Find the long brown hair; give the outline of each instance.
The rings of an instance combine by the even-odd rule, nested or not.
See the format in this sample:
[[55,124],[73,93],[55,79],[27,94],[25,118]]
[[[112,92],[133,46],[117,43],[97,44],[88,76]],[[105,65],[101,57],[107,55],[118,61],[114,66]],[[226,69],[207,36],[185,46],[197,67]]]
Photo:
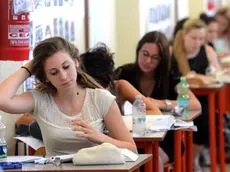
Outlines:
[[173,52],[175,56],[176,60],[178,64],[179,69],[183,76],[184,75],[185,75],[191,71],[188,61],[186,57],[186,52],[184,44],[183,35],[189,32],[193,29],[199,29],[204,28],[206,27],[205,23],[198,19],[188,19],[184,24],[181,30],[178,31],[176,35],[175,39],[173,43]]
[[[229,24],[230,27],[230,8],[228,7],[221,7],[223,8],[219,8],[216,13],[215,16],[215,17],[219,16],[223,16],[228,20]],[[224,35],[225,34],[229,34],[230,31],[229,26],[225,31]]]
[[52,83],[46,81],[46,75],[44,69],[44,64],[47,59],[53,55],[58,52],[63,51],[67,52],[73,60],[77,60],[79,62],[80,66],[77,70],[78,77],[76,82],[82,87],[85,88],[103,88],[96,81],[82,70],[83,69],[82,64],[79,57],[79,52],[77,48],[70,42],[68,40],[61,37],[51,37],[40,42],[35,48],[33,52],[33,55],[32,72],[35,76],[36,82],[36,89],[42,92],[47,92],[56,93],[56,89],[52,84]]
[[155,75],[153,75],[153,77],[155,80],[157,84],[156,87],[156,89],[160,89],[163,94],[164,95],[168,95],[169,74],[169,67],[170,62],[169,57],[170,57],[169,48],[169,42],[164,34],[158,31],[153,31],[146,33],[140,40],[137,45],[136,50],[136,56],[135,67],[136,65],[138,75],[132,77],[136,77],[138,84],[139,89],[137,90],[140,90],[140,84],[141,80],[140,79],[143,72],[140,68],[138,62],[138,56],[139,52],[143,46],[144,44],[149,43],[155,44],[158,46],[159,50],[159,54],[161,58],[160,62],[158,66],[155,70]]
[[227,27],[223,34],[226,34],[227,36],[229,48],[230,46],[230,7],[223,7],[219,9],[218,9],[215,15],[215,17],[219,16],[223,16],[227,19],[229,24],[228,29]]

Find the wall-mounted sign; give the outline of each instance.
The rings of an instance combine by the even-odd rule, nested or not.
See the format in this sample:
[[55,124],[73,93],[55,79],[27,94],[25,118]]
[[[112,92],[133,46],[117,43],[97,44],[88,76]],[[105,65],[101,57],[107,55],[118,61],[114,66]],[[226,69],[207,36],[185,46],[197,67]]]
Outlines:
[[140,1],[140,20],[141,36],[145,33],[150,31],[157,30],[162,32],[169,38],[171,37],[175,22],[174,5],[175,5],[174,1],[168,0],[157,0],[151,1],[147,0],[144,0]]

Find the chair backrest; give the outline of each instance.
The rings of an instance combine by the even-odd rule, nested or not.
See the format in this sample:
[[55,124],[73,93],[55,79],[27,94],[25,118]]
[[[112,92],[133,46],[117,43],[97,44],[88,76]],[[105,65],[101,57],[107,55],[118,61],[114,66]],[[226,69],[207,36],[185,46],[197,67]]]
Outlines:
[[36,155],[37,157],[37,155],[41,156],[45,156],[46,154],[46,152],[45,147],[41,147],[35,151],[34,155]]

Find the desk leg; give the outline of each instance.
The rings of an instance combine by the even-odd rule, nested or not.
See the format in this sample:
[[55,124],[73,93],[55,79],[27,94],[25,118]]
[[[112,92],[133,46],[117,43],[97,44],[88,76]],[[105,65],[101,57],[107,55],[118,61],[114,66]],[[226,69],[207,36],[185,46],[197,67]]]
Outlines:
[[181,132],[183,131],[179,130],[175,130],[174,133],[174,154],[175,168],[174,166],[175,172],[181,172],[181,166],[182,168],[181,161],[182,161],[181,154]]
[[225,150],[224,135],[223,131],[224,125],[224,111],[226,103],[225,100],[226,89],[225,87],[221,89],[218,94],[218,107],[219,113],[218,117],[219,127],[219,156],[220,166],[220,170],[221,172],[225,172]]
[[227,89],[226,87],[227,91],[225,92],[227,92],[226,96],[227,95],[226,101],[227,99],[227,106],[226,104],[227,108],[226,106],[227,112],[229,112],[230,114],[230,105],[229,107],[230,103],[230,84],[227,84]]
[[153,157],[153,170],[154,172],[158,172],[159,170],[159,143],[158,142],[154,142],[153,145],[153,153],[152,151]]
[[144,149],[144,153],[147,154],[153,154],[153,159],[148,162],[144,164],[145,170],[145,172],[151,172],[153,171],[153,167],[152,169],[154,163],[156,162],[154,161],[157,161],[157,166],[158,164],[158,159],[156,160],[154,158],[154,154],[158,154],[158,150],[157,152],[154,152],[152,144],[152,142],[145,143],[137,142],[136,141],[137,148],[142,148]]
[[210,147],[211,163],[211,172],[216,172],[217,168],[216,151],[216,126],[215,109],[215,93],[213,93],[208,96],[209,102],[209,124],[210,140]]
[[189,172],[193,172],[193,131],[186,131],[186,161],[187,167],[186,171]]

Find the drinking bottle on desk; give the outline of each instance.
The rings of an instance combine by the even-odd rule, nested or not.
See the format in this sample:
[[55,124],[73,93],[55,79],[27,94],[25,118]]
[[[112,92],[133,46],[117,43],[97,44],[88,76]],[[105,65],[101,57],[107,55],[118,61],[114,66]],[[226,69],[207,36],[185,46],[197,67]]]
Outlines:
[[145,134],[146,124],[146,106],[143,100],[142,99],[141,95],[137,95],[132,107],[132,117],[133,121],[132,119],[133,126],[132,128],[133,136],[143,136]]
[[185,77],[181,77],[180,80],[179,84],[177,86],[177,94],[178,92],[177,100],[177,104],[178,106],[183,108],[184,109],[184,113],[183,114],[186,119],[188,117],[189,105],[189,84],[187,82]]
[[5,139],[6,127],[4,124],[3,122],[2,124],[2,117],[0,113],[0,161],[6,158],[7,156],[7,144]]

